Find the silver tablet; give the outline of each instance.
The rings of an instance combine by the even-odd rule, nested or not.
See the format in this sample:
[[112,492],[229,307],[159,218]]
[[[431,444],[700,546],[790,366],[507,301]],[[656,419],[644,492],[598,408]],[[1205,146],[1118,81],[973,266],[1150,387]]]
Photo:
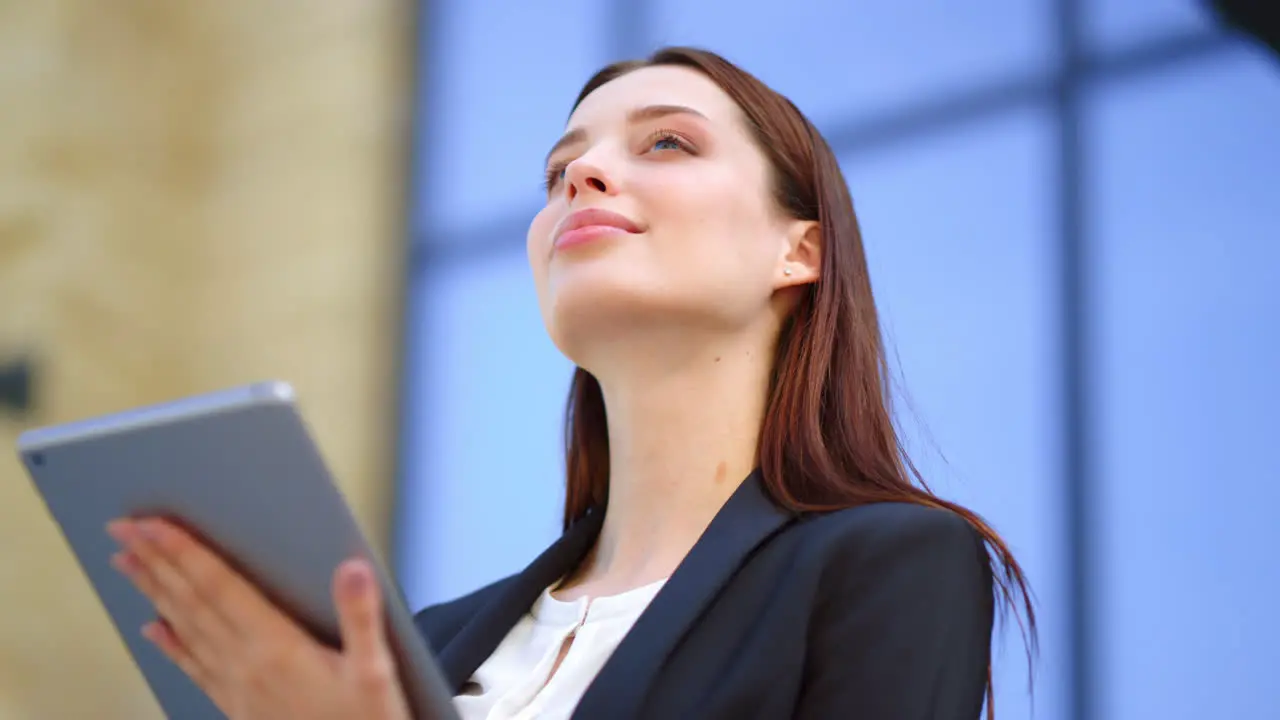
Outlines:
[[210,544],[317,638],[337,648],[340,630],[331,593],[333,575],[341,561],[359,554],[377,566],[387,607],[388,632],[414,716],[429,720],[456,720],[449,689],[424,640],[420,637],[398,587],[375,557],[330,475],[296,407],[291,387],[271,381],[29,432],[19,437],[18,448],[23,464],[167,716],[193,720],[224,717],[199,688],[138,633],[141,626],[155,616],[149,601],[108,564],[118,545],[105,534],[105,523],[117,517],[155,515],[175,518]]

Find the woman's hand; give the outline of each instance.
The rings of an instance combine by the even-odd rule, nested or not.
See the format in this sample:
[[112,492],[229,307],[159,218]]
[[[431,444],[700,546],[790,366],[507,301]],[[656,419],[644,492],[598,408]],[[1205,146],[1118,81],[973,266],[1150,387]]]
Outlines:
[[235,720],[294,718],[376,718],[380,720],[406,720],[410,717],[393,658],[384,638],[382,601],[371,567],[363,561],[347,561],[335,575],[334,593],[341,626],[342,651],[336,651],[322,645],[265,599],[260,592],[210,551],[177,526],[159,519],[113,521],[107,531],[124,547],[111,560],[156,607],[159,618],[143,627],[141,632],[200,686],[226,715]]

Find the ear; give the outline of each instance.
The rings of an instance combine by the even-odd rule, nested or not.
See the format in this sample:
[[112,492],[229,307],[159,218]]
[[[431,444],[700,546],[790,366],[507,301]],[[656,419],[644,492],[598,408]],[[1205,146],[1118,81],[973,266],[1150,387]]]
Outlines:
[[822,248],[820,227],[817,221],[793,221],[788,228],[785,243],[780,254],[776,275],[775,284],[776,289],[812,283],[817,281],[820,275]]

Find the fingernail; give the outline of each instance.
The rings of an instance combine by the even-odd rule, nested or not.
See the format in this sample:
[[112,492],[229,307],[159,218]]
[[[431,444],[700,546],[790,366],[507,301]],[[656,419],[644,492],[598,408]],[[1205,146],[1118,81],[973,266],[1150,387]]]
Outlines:
[[138,523],[138,531],[141,536],[149,540],[155,540],[159,538],[160,534],[160,529],[158,523],[148,520]]
[[137,557],[133,553],[126,551],[114,553],[110,560],[110,564],[118,571],[125,574],[129,574],[138,569],[139,565]]
[[130,520],[118,519],[108,523],[106,527],[106,531],[108,535],[117,541],[123,543],[127,542],[133,529]]
[[369,588],[371,580],[369,572],[365,566],[361,563],[350,563],[346,570],[345,584],[348,592],[355,593],[363,593]]

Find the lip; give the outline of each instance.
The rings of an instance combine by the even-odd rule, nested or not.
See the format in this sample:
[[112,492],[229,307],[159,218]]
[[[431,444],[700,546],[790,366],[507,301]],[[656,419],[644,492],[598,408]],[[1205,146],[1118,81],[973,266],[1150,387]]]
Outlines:
[[626,216],[610,211],[597,208],[578,210],[565,218],[555,232],[553,246],[557,250],[593,241],[599,238],[622,233],[629,234],[638,234],[643,230]]

